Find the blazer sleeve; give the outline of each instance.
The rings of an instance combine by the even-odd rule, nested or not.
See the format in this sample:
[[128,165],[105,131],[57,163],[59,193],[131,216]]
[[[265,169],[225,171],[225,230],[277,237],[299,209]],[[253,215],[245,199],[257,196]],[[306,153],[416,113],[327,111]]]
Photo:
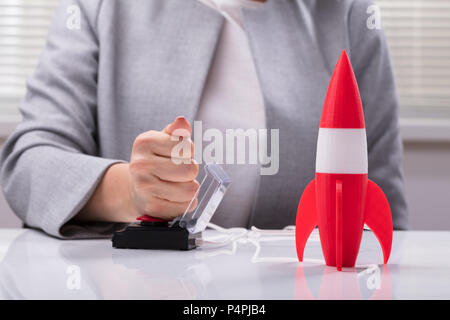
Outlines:
[[[38,228],[53,236],[65,238],[106,237],[120,225],[107,223],[90,223],[79,225],[70,222],[88,200],[108,167],[122,160],[100,158],[96,137],[96,103],[98,54],[99,48],[95,32],[95,19],[102,1],[73,1],[63,0],[57,11],[49,32],[46,46],[34,75],[28,80],[26,96],[20,107],[23,120],[7,140],[1,154],[1,183],[7,200],[13,210],[24,222],[27,226]],[[80,9],[80,30],[67,27],[69,8]]]
[[402,168],[402,157],[403,153],[401,137],[399,131],[399,105],[387,43],[382,29],[370,28],[373,10],[368,10],[375,2],[364,0],[355,0],[349,13],[350,57],[358,83],[364,109],[368,143],[369,178],[381,187],[388,199],[392,212],[394,229],[408,229],[408,213],[404,190],[404,184]]

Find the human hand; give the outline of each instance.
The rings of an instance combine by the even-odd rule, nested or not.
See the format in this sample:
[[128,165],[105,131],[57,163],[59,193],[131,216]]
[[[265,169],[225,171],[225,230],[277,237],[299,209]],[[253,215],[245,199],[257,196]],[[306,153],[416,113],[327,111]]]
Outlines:
[[[139,213],[167,220],[171,220],[183,214],[198,190],[199,184],[196,180],[199,168],[198,164],[193,160],[194,143],[189,139],[192,132],[189,122],[183,117],[179,117],[161,131],[148,131],[139,135],[134,142],[129,165],[130,181],[130,198],[135,210]],[[190,152],[179,153],[174,151],[182,143],[186,143]],[[197,200],[194,200],[194,208]]]

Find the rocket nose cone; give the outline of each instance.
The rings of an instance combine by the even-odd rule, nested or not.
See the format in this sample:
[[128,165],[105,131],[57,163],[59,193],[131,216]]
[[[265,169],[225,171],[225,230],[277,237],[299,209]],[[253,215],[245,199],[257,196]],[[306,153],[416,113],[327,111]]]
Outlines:
[[337,63],[330,82],[325,100],[321,118],[320,127],[325,128],[365,128],[364,119],[361,100],[357,83],[350,61],[344,49]]

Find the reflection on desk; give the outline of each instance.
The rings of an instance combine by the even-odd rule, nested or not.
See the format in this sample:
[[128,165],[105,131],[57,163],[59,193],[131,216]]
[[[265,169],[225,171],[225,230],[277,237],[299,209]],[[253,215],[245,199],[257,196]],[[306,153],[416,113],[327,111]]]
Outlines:
[[[7,299],[229,299],[405,299],[450,298],[450,232],[395,232],[391,258],[388,265],[382,265],[382,252],[372,232],[364,232],[361,248],[356,267],[337,272],[335,268],[325,267],[317,233],[312,235],[305,251],[305,263],[299,263],[296,257],[294,237],[265,236],[240,239],[225,247],[216,249],[198,249],[190,251],[153,251],[112,249],[110,240],[86,240],[64,241],[52,238],[36,230],[2,229],[0,233],[0,298]],[[215,235],[215,231],[207,231],[205,237]]]

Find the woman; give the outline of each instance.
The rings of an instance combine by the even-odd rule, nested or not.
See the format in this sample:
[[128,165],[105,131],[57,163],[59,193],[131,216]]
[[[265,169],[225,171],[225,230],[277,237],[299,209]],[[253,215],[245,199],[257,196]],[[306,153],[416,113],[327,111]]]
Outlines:
[[[23,121],[9,138],[2,154],[1,178],[6,197],[12,208],[26,224],[58,237],[89,237],[109,235],[122,222],[130,222],[143,213],[167,219],[182,214],[198,185],[195,179],[199,169],[195,162],[175,164],[170,155],[174,145],[171,135],[177,129],[191,130],[189,123],[200,119],[204,127],[223,131],[230,128],[279,129],[279,164],[276,174],[260,175],[260,164],[233,164],[225,167],[235,181],[212,221],[224,226],[252,226],[278,228],[295,222],[296,207],[305,185],[313,178],[318,125],[327,86],[339,54],[347,49],[359,84],[365,114],[369,153],[369,177],[383,189],[390,202],[395,227],[401,229],[408,227],[401,168],[402,149],[398,129],[398,105],[386,41],[381,30],[367,27],[369,0],[323,1],[280,0],[264,1],[238,0],[76,0],[63,0],[50,30],[47,45],[36,72],[29,81],[27,95],[21,106]],[[67,8],[74,5],[81,11],[79,28],[67,28]]]

